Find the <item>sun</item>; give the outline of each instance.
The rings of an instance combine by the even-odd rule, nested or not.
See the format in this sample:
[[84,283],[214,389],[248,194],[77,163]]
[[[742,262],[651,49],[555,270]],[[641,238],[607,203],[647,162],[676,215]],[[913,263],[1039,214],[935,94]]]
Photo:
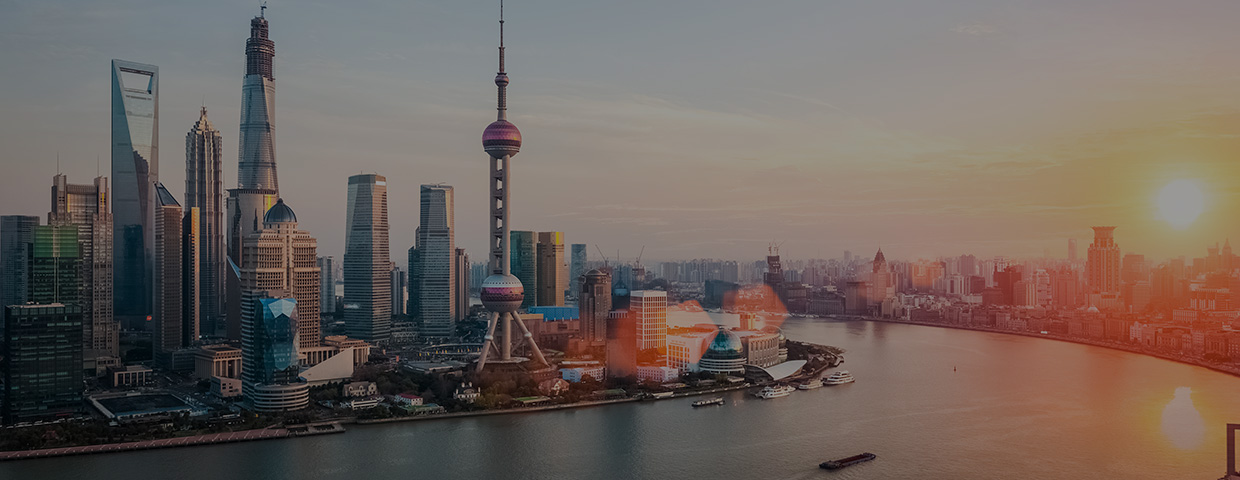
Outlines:
[[1184,229],[1191,225],[1203,212],[1205,207],[1205,196],[1198,182],[1186,179],[1178,179],[1169,183],[1160,190],[1157,199],[1158,212],[1160,217],[1177,229]]

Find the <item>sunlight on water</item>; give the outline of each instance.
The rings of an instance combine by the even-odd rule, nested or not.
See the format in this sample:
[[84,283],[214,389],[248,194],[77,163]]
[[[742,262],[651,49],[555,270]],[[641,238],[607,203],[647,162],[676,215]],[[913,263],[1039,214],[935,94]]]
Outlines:
[[1205,428],[1203,419],[1193,403],[1191,396],[1192,390],[1188,387],[1180,387],[1175,390],[1174,397],[1163,410],[1162,419],[1162,431],[1167,438],[1175,447],[1185,450],[1191,450],[1200,446],[1205,438]]

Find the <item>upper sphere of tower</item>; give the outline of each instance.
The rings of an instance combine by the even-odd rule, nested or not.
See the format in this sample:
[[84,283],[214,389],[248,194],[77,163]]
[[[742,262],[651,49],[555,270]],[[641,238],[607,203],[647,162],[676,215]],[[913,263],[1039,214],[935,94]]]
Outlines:
[[484,150],[494,158],[500,158],[506,155],[513,156],[519,152],[522,140],[520,132],[515,125],[505,120],[498,120],[488,125],[484,131],[482,140],[483,142]]
[[508,76],[504,73],[499,73],[495,78],[495,84],[501,87],[505,87],[509,84],[509,80]]

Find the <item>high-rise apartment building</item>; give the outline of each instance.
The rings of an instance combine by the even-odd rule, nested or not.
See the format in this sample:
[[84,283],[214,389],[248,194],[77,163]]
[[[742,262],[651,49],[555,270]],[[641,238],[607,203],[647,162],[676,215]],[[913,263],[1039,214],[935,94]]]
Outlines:
[[221,160],[222,154],[222,137],[207,117],[205,105],[200,111],[200,117],[186,135],[186,168],[185,205],[187,209],[197,208],[199,212],[199,264],[195,269],[199,275],[197,303],[204,333],[215,335],[224,315],[225,268],[224,217],[224,196]]
[[346,218],[346,248],[343,260],[344,274],[344,319],[349,336],[374,344],[384,344],[390,335],[392,315],[390,281],[389,228],[387,214],[387,186],[385,177],[374,174],[360,174],[349,177]]
[[[258,298],[272,291],[286,292],[288,296],[296,301],[298,342],[299,348],[305,349],[321,346],[320,309],[320,268],[317,263],[317,242],[309,233],[297,229],[297,217],[291,208],[280,199],[264,216],[261,229],[249,235],[243,240],[240,274],[241,298],[241,318],[254,320],[256,314],[253,310]],[[387,285],[388,277],[385,273],[382,284]]]
[[586,264],[588,260],[587,249],[587,244],[571,244],[570,249],[569,286],[569,295],[576,297],[582,292],[582,285],[586,271]]
[[638,350],[657,349],[661,351],[666,348],[667,318],[667,295],[665,291],[643,290],[631,292],[629,310],[635,321],[637,332]]
[[510,257],[511,273],[525,286],[529,286],[524,291],[524,299],[521,305],[522,309],[538,305],[537,275],[538,271],[537,252],[537,233],[532,231],[510,231]]
[[565,261],[563,232],[539,232],[536,250],[537,254],[537,306],[563,306],[565,302],[565,295],[569,284],[567,276],[568,266]]
[[406,272],[399,268],[393,263],[391,267],[390,278],[392,297],[391,303],[393,311],[393,315],[404,315],[405,299]]
[[112,61],[111,142],[112,147],[111,160],[113,235],[113,315],[129,328],[144,328],[147,317],[153,313],[154,271],[154,218],[157,201],[153,185],[158,182],[158,67],[116,59]]
[[89,363],[99,356],[119,356],[118,326],[113,315],[113,285],[112,216],[109,204],[110,195],[106,177],[96,177],[91,185],[69,184],[66,176],[59,174],[53,178],[51,210],[48,215],[48,225],[74,225],[78,231],[79,250],[81,255],[79,279],[81,283],[78,303],[82,310],[83,340],[86,350],[85,359]]
[[1089,247],[1087,253],[1087,285],[1090,293],[1113,293],[1118,294],[1121,290],[1121,264],[1120,247],[1114,241],[1114,231],[1116,227],[1092,227],[1095,233],[1094,241]]
[[155,217],[155,237],[154,241],[155,255],[154,309],[151,321],[153,326],[152,349],[156,363],[170,367],[172,353],[185,346],[184,316],[185,308],[183,301],[194,302],[197,298],[185,298],[184,264],[185,218],[182,207],[162,184],[156,184],[157,206]]
[[321,256],[317,258],[317,264],[319,268],[320,289],[319,293],[320,299],[320,316],[332,316],[336,310],[336,297],[335,293],[336,287],[334,272],[335,265],[334,258],[330,256]]
[[47,304],[13,305],[3,307],[5,328],[3,342],[7,355],[6,366],[3,370],[3,388],[5,401],[0,406],[0,414],[6,424],[78,411],[82,408],[83,384],[82,378],[83,356],[81,308],[74,304],[51,303]]
[[416,234],[418,292],[419,317],[422,325],[421,335],[427,337],[449,337],[454,333],[457,315],[456,286],[456,250],[454,240],[454,190],[450,185],[421,185],[420,196],[420,222]]
[[181,243],[182,249],[182,292],[181,296],[182,308],[182,346],[195,345],[204,334],[213,335],[213,332],[204,332],[201,302],[203,298],[201,294],[202,245],[201,210],[196,207],[184,208]]
[[455,281],[454,291],[453,295],[456,303],[455,316],[455,321],[461,321],[467,318],[469,313],[470,286],[471,278],[471,268],[468,256],[464,248],[456,248],[454,256]]
[[38,216],[6,215],[0,217],[0,307],[23,304],[29,300],[29,261],[30,251],[34,238],[34,229],[41,223]]
[[581,324],[582,339],[588,344],[593,345],[607,341],[607,321],[611,308],[611,278],[609,273],[595,269],[583,274],[582,288],[578,294],[579,320]]

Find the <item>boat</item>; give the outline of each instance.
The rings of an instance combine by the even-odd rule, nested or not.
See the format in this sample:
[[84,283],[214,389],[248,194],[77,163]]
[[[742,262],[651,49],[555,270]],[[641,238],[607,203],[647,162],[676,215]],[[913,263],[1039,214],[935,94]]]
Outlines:
[[824,385],[820,379],[817,381],[808,381],[797,386],[798,390],[810,390],[820,388]]
[[830,470],[836,470],[861,463],[870,461],[875,459],[877,455],[867,452],[861,454],[841,459],[827,461],[820,464],[820,468]]
[[794,387],[786,385],[773,385],[765,387],[755,395],[764,399],[769,399],[785,397],[796,391]]
[[838,385],[855,382],[855,378],[847,371],[838,371],[825,378],[822,383],[827,386]]
[[716,397],[712,399],[701,400],[693,402],[692,405],[694,407],[698,407],[716,405],[723,405],[726,403],[722,397]]

